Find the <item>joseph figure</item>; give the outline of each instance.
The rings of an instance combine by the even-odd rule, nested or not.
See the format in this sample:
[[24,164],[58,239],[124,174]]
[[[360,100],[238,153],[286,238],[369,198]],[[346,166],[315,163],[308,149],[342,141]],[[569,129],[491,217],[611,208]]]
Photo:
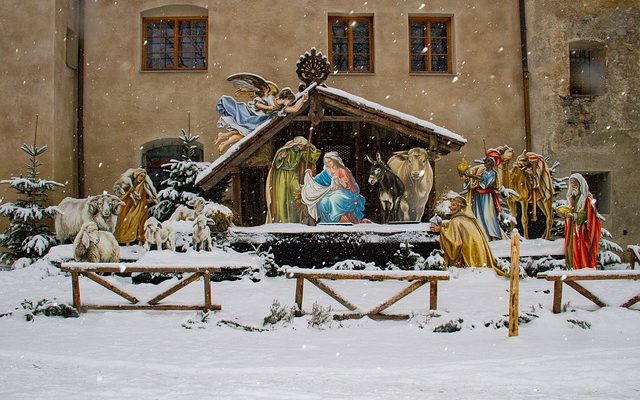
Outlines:
[[440,233],[440,246],[444,253],[445,264],[448,266],[469,267],[491,267],[500,275],[504,276],[505,272],[498,267],[492,253],[487,240],[476,218],[471,212],[467,210],[467,203],[464,197],[458,196],[451,200],[450,207],[451,216],[449,221],[445,221],[440,225],[431,225],[431,231]]
[[305,222],[302,217],[304,207],[301,203],[300,192],[305,170],[308,168],[314,170],[321,153],[318,149],[301,136],[296,136],[277,151],[275,155],[267,177],[266,192],[267,214],[266,223],[296,223]]

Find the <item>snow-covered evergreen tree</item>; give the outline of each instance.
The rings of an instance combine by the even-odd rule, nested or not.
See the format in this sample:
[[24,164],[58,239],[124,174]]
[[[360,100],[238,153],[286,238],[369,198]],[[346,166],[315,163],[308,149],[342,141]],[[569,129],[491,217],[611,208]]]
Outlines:
[[[23,258],[26,265],[45,255],[50,247],[57,244],[55,237],[50,230],[46,222],[61,211],[55,206],[45,207],[48,192],[64,185],[55,181],[40,179],[38,169],[42,164],[36,159],[47,150],[47,146],[37,147],[35,137],[33,145],[23,144],[20,149],[28,155],[28,161],[26,165],[26,177],[22,176],[0,181],[0,184],[8,184],[19,193],[19,199],[14,203],[9,202],[0,206],[0,214],[10,219],[10,225],[5,233],[0,234],[0,245],[8,250],[0,252],[0,263],[13,263]],[[36,120],[36,138],[37,136],[37,118]]]
[[198,162],[194,161],[196,153],[196,142],[199,137],[183,130],[180,138],[182,141],[182,149],[181,160],[172,160],[168,163],[163,165],[169,173],[169,178],[162,182],[164,188],[158,192],[158,203],[150,209],[155,218],[161,221],[167,220],[179,205],[186,205],[186,202],[196,197],[201,197],[208,201],[220,202],[229,184],[229,180],[223,180],[217,185],[210,190],[206,191],[195,185],[196,178],[201,171],[208,167],[208,163]]

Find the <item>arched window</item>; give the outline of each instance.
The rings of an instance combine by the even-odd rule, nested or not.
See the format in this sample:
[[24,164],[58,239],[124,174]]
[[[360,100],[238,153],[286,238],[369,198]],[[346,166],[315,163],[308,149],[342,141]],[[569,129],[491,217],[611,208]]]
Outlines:
[[[148,142],[143,145],[141,155],[142,163],[142,167],[145,168],[153,183],[156,189],[161,189],[161,183],[168,178],[169,174],[162,165],[169,163],[172,159],[176,160],[180,160],[182,155],[183,142],[179,139],[175,138],[168,138],[166,139],[159,139]],[[195,156],[193,160],[199,162],[203,161],[203,144],[196,142]]]
[[602,43],[591,41],[578,41],[570,43],[569,48],[570,74],[570,95],[578,95],[593,96],[603,94],[605,85],[604,83],[605,73],[605,49]]

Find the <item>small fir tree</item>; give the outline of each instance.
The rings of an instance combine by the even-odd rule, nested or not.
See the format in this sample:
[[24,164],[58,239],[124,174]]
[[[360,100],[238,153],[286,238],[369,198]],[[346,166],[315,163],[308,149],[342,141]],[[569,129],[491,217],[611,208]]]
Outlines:
[[0,252],[0,263],[12,263],[19,259],[24,258],[30,263],[46,254],[49,248],[58,243],[46,223],[61,211],[55,206],[45,207],[48,192],[54,190],[56,186],[63,188],[63,184],[50,180],[40,179],[38,169],[42,164],[36,159],[47,150],[47,146],[38,147],[36,143],[37,135],[37,115],[33,145],[23,144],[20,149],[28,155],[26,178],[22,176],[0,181],[0,184],[8,184],[19,193],[19,199],[14,203],[6,203],[0,206],[0,214],[10,219],[10,225],[5,233],[0,235],[0,245],[8,250]]
[[155,218],[161,221],[167,220],[179,205],[185,205],[188,201],[197,197],[201,197],[208,201],[221,202],[229,184],[228,179],[222,181],[210,190],[206,191],[200,187],[195,185],[196,178],[200,172],[207,168],[207,164],[194,161],[196,153],[196,142],[200,136],[182,130],[182,135],[179,137],[182,141],[182,149],[181,160],[172,160],[168,163],[163,165],[164,168],[168,168],[169,176],[162,184],[164,188],[158,192],[158,203],[150,209]]
[[407,242],[408,243],[400,243],[400,248],[392,255],[391,259],[387,264],[387,269],[412,270],[418,270],[423,269],[425,262],[424,258],[419,254],[413,251],[413,245]]

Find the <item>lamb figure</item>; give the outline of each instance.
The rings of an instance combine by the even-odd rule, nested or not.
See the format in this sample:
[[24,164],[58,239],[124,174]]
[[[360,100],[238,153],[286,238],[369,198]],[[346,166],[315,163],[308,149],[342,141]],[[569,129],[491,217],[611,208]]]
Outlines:
[[182,205],[178,206],[171,216],[170,215],[169,221],[192,221],[196,219],[196,217],[200,215],[208,202],[201,197],[197,197],[186,202],[186,204],[192,208]]
[[111,232],[98,230],[98,225],[94,222],[87,222],[82,225],[73,243],[74,257],[75,261],[82,262],[90,262],[94,263],[105,262],[115,263],[119,262],[120,252],[120,248],[114,236]]
[[161,223],[155,218],[150,216],[144,224],[145,238],[144,249],[149,252],[151,244],[156,245],[157,250],[167,249],[175,252],[175,232],[166,224]]
[[197,216],[194,221],[192,237],[192,241],[193,249],[196,251],[204,250],[205,251],[212,251],[213,247],[212,244],[211,233],[209,228],[207,224],[208,221],[205,215],[201,214],[202,215]]

